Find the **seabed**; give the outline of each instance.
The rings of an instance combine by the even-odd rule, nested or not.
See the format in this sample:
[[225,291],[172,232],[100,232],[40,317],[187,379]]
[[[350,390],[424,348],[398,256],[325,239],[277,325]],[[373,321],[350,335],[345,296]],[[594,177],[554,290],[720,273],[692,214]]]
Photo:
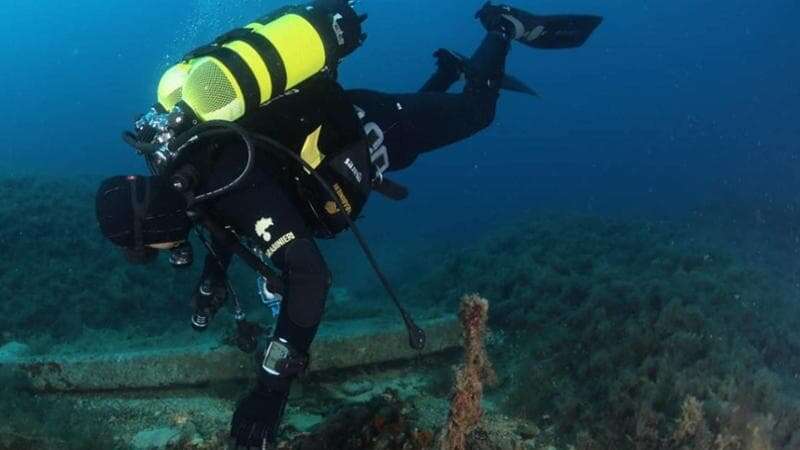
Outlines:
[[[253,377],[255,357],[210,337],[195,345],[155,350],[90,354],[25,356],[8,352],[0,358],[0,369],[14,372],[40,399],[72,404],[73,421],[101,424],[105,431],[97,448],[144,449],[217,449],[226,446],[226,434],[236,398],[245,392]],[[386,323],[386,319],[349,321],[322,328],[312,350],[314,357],[309,374],[294,386],[278,449],[334,449],[379,448],[416,449],[435,448],[435,434],[445,422],[449,405],[447,395],[432,396],[428,387],[437,381],[428,372],[458,361],[462,332],[455,316],[420,323],[428,335],[428,344],[422,352],[410,349],[404,327]],[[484,449],[539,449],[535,439],[542,432],[527,422],[492,413],[493,406],[487,402],[487,417],[476,436]],[[51,440],[23,430],[4,430],[0,424],[0,448],[82,448],[93,440],[93,436],[76,436],[76,441]],[[352,442],[341,441],[347,435],[358,437]]]

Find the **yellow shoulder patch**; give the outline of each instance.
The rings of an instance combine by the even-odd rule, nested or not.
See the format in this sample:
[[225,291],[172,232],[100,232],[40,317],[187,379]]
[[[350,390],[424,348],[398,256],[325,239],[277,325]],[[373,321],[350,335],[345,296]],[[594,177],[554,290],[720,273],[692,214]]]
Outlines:
[[315,131],[308,135],[301,151],[301,158],[309,164],[312,168],[316,169],[321,163],[324,157],[319,148],[319,142],[322,126],[320,126]]

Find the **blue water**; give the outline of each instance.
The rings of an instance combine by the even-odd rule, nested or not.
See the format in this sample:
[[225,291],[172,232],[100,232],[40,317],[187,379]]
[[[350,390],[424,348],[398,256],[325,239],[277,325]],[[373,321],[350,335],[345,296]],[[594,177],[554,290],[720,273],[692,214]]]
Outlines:
[[[503,92],[493,126],[471,139],[421,157],[414,166],[394,177],[411,188],[411,198],[399,204],[374,196],[360,223],[389,277],[415,311],[438,290],[490,286],[486,295],[525,331],[536,329],[534,343],[543,335],[542,349],[558,349],[564,324],[570,324],[573,303],[540,293],[558,282],[599,290],[598,301],[619,304],[636,295],[659,297],[642,308],[642,318],[668,293],[674,316],[696,317],[699,304],[710,326],[726,319],[718,300],[740,320],[727,349],[734,369],[767,355],[765,366],[786,377],[784,389],[797,391],[799,337],[794,326],[760,325],[792,307],[800,292],[800,41],[798,0],[610,0],[517,0],[515,5],[539,13],[590,13],[606,19],[582,49],[542,52],[514,44],[507,71],[535,87],[541,99]],[[0,181],[23,174],[45,179],[77,175],[91,178],[147,172],[140,158],[119,139],[134,118],[155,102],[155,90],[162,73],[188,51],[285,3],[274,0],[147,0],[9,1],[0,1],[0,81],[5,93],[0,109]],[[49,185],[22,180],[0,185],[4,192],[30,185],[36,200],[29,209],[24,195],[3,195],[0,206],[0,306],[0,344],[20,339],[39,352],[49,351],[47,333],[56,329],[54,340],[85,334],[117,350],[108,328],[132,329],[148,338],[178,329],[188,333],[189,293],[196,280],[192,272],[158,273],[129,268],[98,235],[86,184],[75,183],[86,198],[47,197]],[[432,51],[444,46],[469,55],[485,33],[472,16],[484,0],[359,0],[357,10],[369,13],[366,44],[343,62],[339,76],[343,87],[415,92],[434,69]],[[372,310],[383,291],[351,238],[346,237],[324,244],[339,296]],[[634,218],[628,225],[556,218],[532,224],[522,242],[503,238],[457,258],[450,253],[497,231],[503,224],[546,211]],[[520,374],[508,384],[529,398],[531,380],[554,356],[545,352],[520,364]],[[254,302],[253,275],[239,264],[233,271],[245,304]],[[590,341],[610,330],[630,332],[611,315],[595,334],[576,326],[574,332]],[[58,421],[58,411],[33,421],[42,434],[72,425]],[[570,263],[584,266],[583,258],[594,258],[599,275],[567,275]],[[562,314],[549,323],[532,306],[550,302]],[[709,236],[737,258],[734,263],[703,246]],[[676,318],[676,343],[700,341],[703,333],[684,333]],[[682,397],[663,403],[672,410],[662,424],[674,424]],[[334,317],[347,319],[351,303],[333,301]],[[651,233],[648,220],[666,217],[677,220]],[[604,389],[625,378],[610,370],[607,378],[596,383]],[[727,367],[723,363],[712,378],[728,389]],[[0,402],[18,396],[0,380]],[[698,246],[681,255],[677,235]],[[739,334],[756,336],[743,353]],[[750,262],[770,275],[750,275]],[[535,388],[557,383],[534,378]],[[569,359],[573,350],[567,346],[559,356]],[[478,266],[498,262],[494,272]],[[768,382],[765,392],[780,392]],[[705,265],[707,272],[685,269]]]
[[[584,212],[621,210],[671,214],[731,195],[774,204],[796,199],[800,181],[797,157],[800,64],[797,26],[800,4],[793,0],[755,1],[588,2],[519,0],[518,6],[541,12],[584,12],[604,15],[605,21],[585,47],[571,51],[544,52],[516,46],[509,61],[508,71],[532,84],[542,95],[541,101],[510,93],[502,97],[495,125],[475,138],[423,158],[400,178],[414,189],[411,201],[400,207],[373,200],[366,224],[397,223],[412,207],[414,229],[439,229],[454,221],[491,221],[531,207],[561,208]],[[248,0],[222,1],[198,0],[183,2],[82,0],[66,6],[54,1],[3,2],[0,56],[5,66],[0,79],[6,91],[0,126],[0,170],[13,173],[79,173],[106,174],[144,171],[139,160],[119,139],[120,131],[129,127],[131,119],[153,102],[155,87],[163,70],[185,51],[282,3]],[[432,51],[441,46],[469,52],[478,44],[482,31],[471,15],[481,2],[454,0],[436,2],[363,0],[357,8],[370,14],[367,44],[344,63],[341,74],[343,86],[413,92],[433,70]]]

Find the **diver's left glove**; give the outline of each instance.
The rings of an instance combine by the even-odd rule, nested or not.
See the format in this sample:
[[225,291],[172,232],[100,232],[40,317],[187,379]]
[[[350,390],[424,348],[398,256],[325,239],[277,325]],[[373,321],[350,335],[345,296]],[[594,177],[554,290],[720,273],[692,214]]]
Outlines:
[[259,383],[258,387],[239,401],[232,419],[230,436],[232,440],[232,448],[236,450],[245,449],[265,449],[277,439],[278,430],[288,398],[288,391],[269,388]]

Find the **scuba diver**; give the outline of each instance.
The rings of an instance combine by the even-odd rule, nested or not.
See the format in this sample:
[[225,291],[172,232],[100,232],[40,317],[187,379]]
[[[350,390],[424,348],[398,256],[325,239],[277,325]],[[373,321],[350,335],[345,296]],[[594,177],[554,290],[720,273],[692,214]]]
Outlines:
[[[191,52],[164,74],[158,87],[158,103],[136,121],[134,129],[123,138],[145,157],[151,176],[115,176],[102,182],[96,197],[97,220],[104,236],[124,251],[132,263],[152,262],[160,250],[171,251],[170,262],[179,267],[191,264],[190,230],[194,230],[207,249],[202,275],[193,295],[192,326],[202,331],[232,294],[225,272],[236,255],[260,275],[259,293],[277,316],[274,331],[259,354],[256,387],[237,403],[229,431],[234,448],[265,448],[275,441],[292,382],[308,368],[310,347],[322,318],[332,275],[314,239],[333,237],[347,229],[352,229],[406,322],[413,348],[423,347],[425,335],[401,307],[354,224],[372,190],[398,201],[406,197],[408,191],[385,175],[409,167],[421,154],[464,140],[491,125],[501,89],[536,94],[523,83],[505,73],[506,58],[514,41],[533,48],[552,49],[581,47],[603,19],[588,15],[540,16],[507,6],[487,3],[475,14],[487,34],[470,58],[442,48],[435,53],[437,68],[418,93],[391,94],[361,89],[345,90],[336,82],[337,65],[365,41],[362,26],[367,16],[357,14],[348,0],[319,0],[307,5],[286,7]],[[237,302],[235,313],[240,333],[239,347],[254,352],[259,328],[246,322]],[[447,93],[462,78],[466,82],[461,93]]]

